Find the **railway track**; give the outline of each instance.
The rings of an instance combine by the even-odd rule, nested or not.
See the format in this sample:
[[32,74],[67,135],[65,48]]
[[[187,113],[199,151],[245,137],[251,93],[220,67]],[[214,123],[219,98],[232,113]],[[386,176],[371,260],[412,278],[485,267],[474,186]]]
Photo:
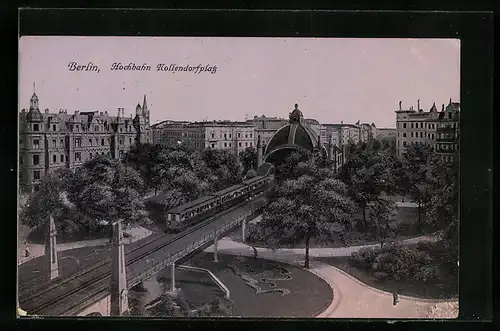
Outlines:
[[[111,258],[107,259],[92,266],[76,273],[54,284],[49,285],[45,288],[41,288],[20,298],[20,305],[31,314],[36,314],[42,311],[61,300],[76,293],[84,289],[90,290],[92,293],[94,288],[98,292],[103,291],[102,286],[106,291],[110,284],[111,273],[110,268]],[[216,215],[185,230],[175,237],[169,240],[165,240],[168,235],[162,235],[149,241],[134,249],[126,253],[126,265],[131,265],[185,237],[197,230],[204,227],[246,204],[246,200]],[[61,292],[54,297],[54,291]]]

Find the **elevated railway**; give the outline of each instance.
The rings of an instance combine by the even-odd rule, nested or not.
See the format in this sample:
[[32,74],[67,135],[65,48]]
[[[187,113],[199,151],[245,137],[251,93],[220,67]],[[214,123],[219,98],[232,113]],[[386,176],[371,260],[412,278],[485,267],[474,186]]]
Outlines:
[[[177,235],[162,235],[152,238],[139,241],[136,245],[129,247],[125,254],[127,277],[127,287],[131,288],[148,278],[153,274],[204,246],[210,246],[215,239],[239,224],[245,219],[258,212],[259,208],[266,198],[260,197],[251,202],[245,201],[183,231]],[[75,273],[68,277],[55,282],[38,286],[27,286],[21,292],[19,298],[20,307],[30,314],[56,316],[77,314],[79,310],[108,295],[110,291],[111,281],[111,259],[107,258],[99,262]]]

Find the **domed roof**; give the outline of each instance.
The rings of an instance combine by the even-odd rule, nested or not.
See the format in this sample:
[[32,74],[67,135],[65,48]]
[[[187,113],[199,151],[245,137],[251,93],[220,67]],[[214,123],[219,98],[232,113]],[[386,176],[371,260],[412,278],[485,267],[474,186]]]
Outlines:
[[41,112],[37,109],[30,109],[26,116],[27,120],[30,121],[43,121],[43,116]]
[[257,175],[257,174],[256,170],[255,170],[251,168],[251,169],[248,170],[245,176],[247,180],[248,179],[258,176]]
[[318,136],[307,124],[302,121],[302,112],[298,109],[298,105],[296,103],[295,109],[290,115],[290,123],[279,129],[273,136],[267,145],[266,148],[265,154],[268,154],[282,146],[286,145],[290,147],[299,148],[303,148],[312,151],[318,146]]

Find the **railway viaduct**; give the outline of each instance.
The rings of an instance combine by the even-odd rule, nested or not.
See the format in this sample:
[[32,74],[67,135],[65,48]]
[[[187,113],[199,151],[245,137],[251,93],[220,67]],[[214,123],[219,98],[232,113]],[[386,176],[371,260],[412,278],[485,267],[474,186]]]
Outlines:
[[[114,223],[113,234],[111,263],[95,266],[94,270],[101,270],[87,280],[81,280],[85,276],[72,275],[60,280],[56,247],[56,233],[53,219],[50,218],[47,235],[45,256],[50,269],[50,284],[43,284],[37,289],[35,284],[19,295],[19,307],[30,315],[75,316],[120,316],[128,313],[128,290],[165,268],[169,267],[171,271],[171,289],[175,291],[175,270],[184,260],[211,245],[214,245],[214,261],[218,262],[217,242],[223,235],[241,225],[243,240],[246,235],[246,222],[258,214],[264,199],[258,198],[253,201],[249,201],[242,207],[214,220],[205,221],[174,242],[158,241],[154,243],[144,243],[146,252],[141,255],[129,253],[125,254],[121,222]],[[257,175],[269,175],[273,164],[278,165],[291,152],[302,149],[324,152],[337,170],[344,162],[342,151],[329,142],[326,147],[321,144],[320,136],[304,123],[302,114],[297,105],[290,115],[289,123],[278,130],[266,146],[262,146],[259,135],[257,146]]]

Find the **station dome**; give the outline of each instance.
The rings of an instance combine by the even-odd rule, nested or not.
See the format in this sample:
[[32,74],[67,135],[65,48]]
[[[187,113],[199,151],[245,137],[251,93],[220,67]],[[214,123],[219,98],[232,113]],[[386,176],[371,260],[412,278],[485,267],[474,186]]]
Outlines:
[[295,103],[295,109],[290,114],[290,122],[278,130],[272,137],[268,144],[267,143],[265,154],[268,155],[281,148],[306,149],[312,152],[318,145],[318,136],[311,127],[304,122],[302,112],[298,109],[298,105]]

